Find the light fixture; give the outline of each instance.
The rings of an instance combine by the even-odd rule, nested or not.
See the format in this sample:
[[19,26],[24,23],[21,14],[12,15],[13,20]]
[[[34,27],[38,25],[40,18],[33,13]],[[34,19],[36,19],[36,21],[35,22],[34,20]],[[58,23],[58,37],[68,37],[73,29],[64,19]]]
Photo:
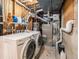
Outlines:
[[34,0],[28,0],[26,1],[32,2]]
[[25,3],[26,2],[32,2],[34,0],[21,0],[21,2]]

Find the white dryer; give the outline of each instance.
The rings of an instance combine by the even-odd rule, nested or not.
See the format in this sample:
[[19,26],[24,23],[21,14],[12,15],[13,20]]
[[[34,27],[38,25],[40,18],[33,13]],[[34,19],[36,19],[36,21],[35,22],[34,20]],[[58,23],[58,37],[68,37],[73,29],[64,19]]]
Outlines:
[[[40,49],[40,47],[38,43],[38,40],[40,33],[36,31],[29,31],[31,32],[26,32],[22,33],[14,34],[2,36],[2,39],[5,39],[1,41],[5,42],[4,43],[4,55],[3,53],[4,58],[2,59],[34,59],[34,58],[38,53]],[[0,38],[1,38],[1,37],[0,36]]]

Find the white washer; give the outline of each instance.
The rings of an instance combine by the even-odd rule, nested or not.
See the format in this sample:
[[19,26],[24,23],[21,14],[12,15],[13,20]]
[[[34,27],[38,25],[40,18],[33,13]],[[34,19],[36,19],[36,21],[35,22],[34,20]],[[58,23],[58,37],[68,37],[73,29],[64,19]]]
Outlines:
[[[19,42],[19,43],[17,47],[18,47],[18,52],[17,50],[18,54],[18,59],[32,59],[33,58],[35,53],[36,47],[35,41],[32,39],[28,38],[26,41],[22,42],[23,41]],[[25,39],[26,39],[26,38],[25,37]]]
[[[3,54],[4,57],[2,59],[29,59],[30,58],[30,59],[34,59],[35,56],[37,55],[40,49],[39,44],[38,44],[38,39],[40,34],[41,34],[38,32],[37,31],[30,31],[30,32],[18,33],[18,34],[5,35],[5,36],[2,36],[0,38],[4,40],[2,40],[4,42],[4,45],[3,46],[4,46],[4,54]],[[31,58],[32,57],[32,58]]]

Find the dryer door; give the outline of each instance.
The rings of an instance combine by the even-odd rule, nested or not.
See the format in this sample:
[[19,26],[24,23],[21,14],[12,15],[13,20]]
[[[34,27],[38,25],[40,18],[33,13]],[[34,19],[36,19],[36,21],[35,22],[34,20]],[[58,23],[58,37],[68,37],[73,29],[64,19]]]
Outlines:
[[26,45],[24,46],[22,54],[22,59],[32,59],[34,55],[36,47],[35,41],[31,39],[30,39]]

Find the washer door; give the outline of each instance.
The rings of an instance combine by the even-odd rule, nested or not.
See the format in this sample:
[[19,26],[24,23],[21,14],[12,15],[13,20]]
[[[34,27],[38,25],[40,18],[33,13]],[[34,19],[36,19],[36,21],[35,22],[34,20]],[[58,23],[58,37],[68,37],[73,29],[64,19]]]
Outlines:
[[24,48],[23,51],[22,59],[32,59],[34,55],[36,47],[35,41],[31,39],[30,38],[30,42],[29,40],[28,42]]

